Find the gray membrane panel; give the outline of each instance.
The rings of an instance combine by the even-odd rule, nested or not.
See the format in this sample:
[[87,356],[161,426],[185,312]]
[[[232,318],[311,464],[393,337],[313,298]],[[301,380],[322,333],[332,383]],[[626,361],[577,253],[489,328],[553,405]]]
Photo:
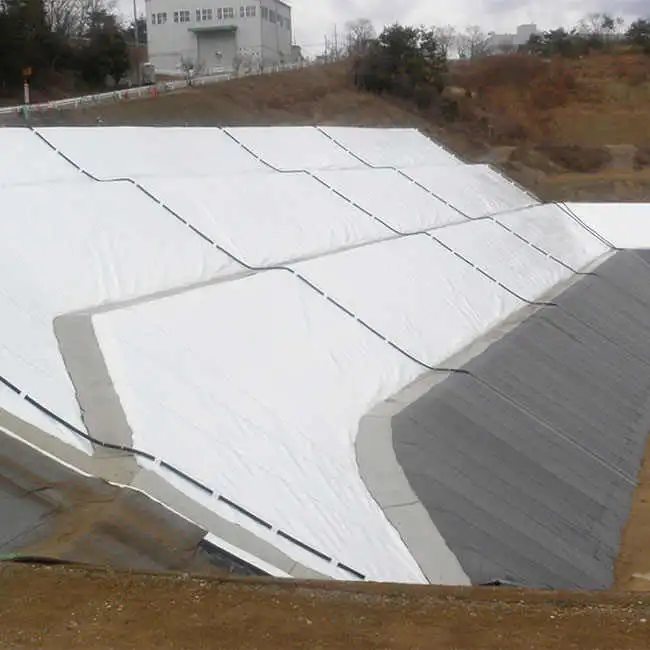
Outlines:
[[634,252],[619,252],[598,268],[596,275],[582,278],[555,300],[558,306],[540,310],[465,366],[472,375],[454,374],[392,418],[393,440],[397,457],[415,492],[474,584],[502,578],[531,586],[559,588],[610,588],[622,530],[626,522],[650,424],[650,266]]

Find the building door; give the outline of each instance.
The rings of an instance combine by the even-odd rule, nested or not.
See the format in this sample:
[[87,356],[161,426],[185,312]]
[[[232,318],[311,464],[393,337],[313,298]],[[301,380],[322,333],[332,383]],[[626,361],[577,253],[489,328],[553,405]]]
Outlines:
[[198,62],[203,65],[206,74],[220,68],[231,68],[235,57],[237,53],[236,40],[236,33],[232,31],[197,32]]

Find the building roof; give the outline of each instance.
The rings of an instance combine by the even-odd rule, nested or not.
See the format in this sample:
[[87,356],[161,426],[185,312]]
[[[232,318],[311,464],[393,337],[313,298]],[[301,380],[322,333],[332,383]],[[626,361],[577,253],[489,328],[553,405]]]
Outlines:
[[232,32],[237,31],[238,27],[237,25],[204,25],[198,26],[188,27],[188,31],[199,33],[222,32]]

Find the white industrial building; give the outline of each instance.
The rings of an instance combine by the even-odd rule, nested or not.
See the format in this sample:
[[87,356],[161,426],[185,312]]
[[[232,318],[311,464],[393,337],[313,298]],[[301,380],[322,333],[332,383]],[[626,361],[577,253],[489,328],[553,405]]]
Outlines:
[[183,4],[183,0],[146,0],[146,15],[148,26],[148,59],[159,73],[178,73],[185,67],[193,66],[195,71],[208,74],[220,70],[241,66],[254,70],[259,70],[292,61],[292,22],[291,7],[280,0],[244,0],[244,2],[218,6],[204,0],[195,0],[194,4]]
[[541,33],[535,24],[524,24],[517,27],[516,33],[512,34],[500,34],[493,32],[489,32],[486,44],[487,48],[490,53],[496,53],[505,52],[517,49],[518,47],[526,44],[532,35]]

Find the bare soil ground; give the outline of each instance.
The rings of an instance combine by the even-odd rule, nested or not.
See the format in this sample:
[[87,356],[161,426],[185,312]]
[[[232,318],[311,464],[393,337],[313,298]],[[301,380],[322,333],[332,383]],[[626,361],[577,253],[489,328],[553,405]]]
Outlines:
[[150,575],[64,567],[6,564],[0,567],[0,648],[24,648],[118,650],[130,648],[239,649],[277,650],[293,648],[429,650],[444,649],[571,649],[630,650],[650,647],[650,597],[635,595],[545,593],[495,588],[461,589],[365,584],[270,582],[257,579],[235,581],[197,576]]

